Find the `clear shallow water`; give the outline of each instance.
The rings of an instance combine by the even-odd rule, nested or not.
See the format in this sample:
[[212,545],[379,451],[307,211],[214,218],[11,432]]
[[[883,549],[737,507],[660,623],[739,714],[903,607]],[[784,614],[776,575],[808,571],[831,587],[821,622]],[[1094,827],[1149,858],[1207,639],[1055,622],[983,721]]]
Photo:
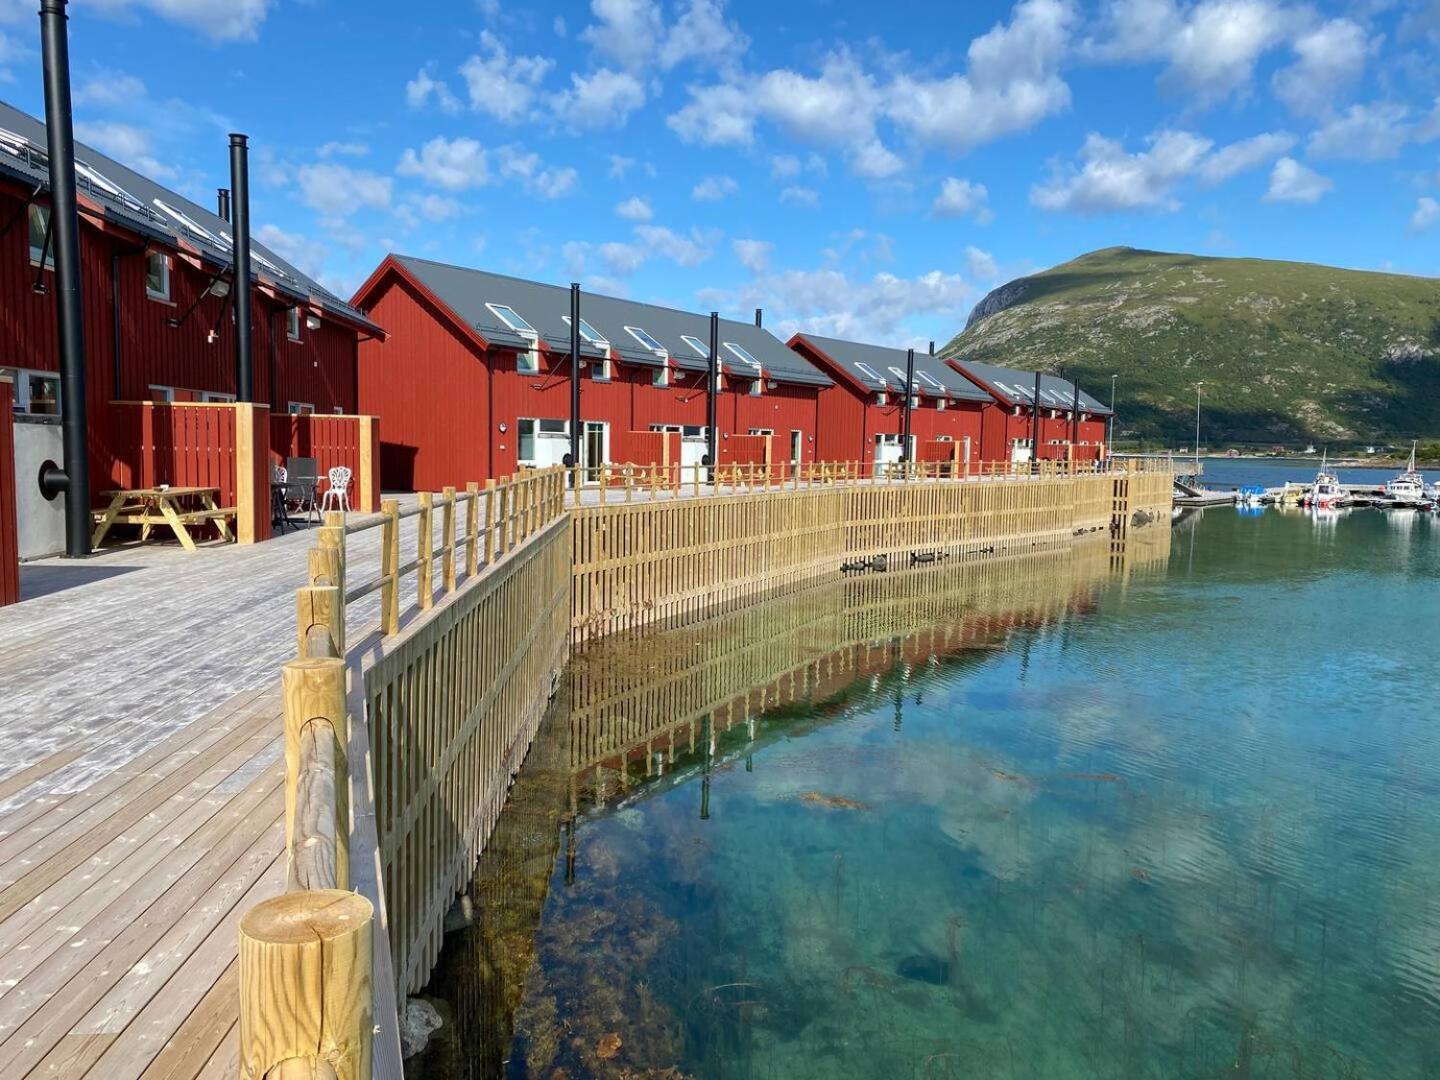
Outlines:
[[[1112,575],[1105,555],[1044,556],[984,579],[974,569],[903,576],[765,612],[776,638],[740,621],[617,644],[580,665],[574,723],[551,718],[474,886],[482,917],[476,929],[451,938],[435,991],[458,1003],[461,1044],[449,1047],[449,1069],[458,1075],[776,1077],[1426,1077],[1440,1075],[1440,656],[1440,522],[1363,512],[1317,521],[1301,514],[1244,516],[1225,508],[1176,527],[1172,543]],[[667,691],[696,663],[768,672],[824,654],[812,675],[775,681],[690,731]],[[597,747],[605,701],[641,738],[624,767]],[[711,702],[725,699],[736,676],[716,671]]]

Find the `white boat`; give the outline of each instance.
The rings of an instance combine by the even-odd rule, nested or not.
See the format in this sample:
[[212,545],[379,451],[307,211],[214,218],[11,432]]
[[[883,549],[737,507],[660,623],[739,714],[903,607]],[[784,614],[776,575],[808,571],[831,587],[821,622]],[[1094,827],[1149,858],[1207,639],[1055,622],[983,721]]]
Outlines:
[[1342,488],[1336,475],[1327,470],[1327,457],[1322,457],[1322,466],[1310,488],[1302,498],[1302,505],[1308,508],[1330,509],[1340,506],[1347,497],[1347,492]]
[[1412,450],[1407,469],[1386,483],[1385,492],[1386,498],[1391,506],[1399,508],[1416,507],[1429,500],[1423,476],[1416,470],[1416,444],[1412,441]]

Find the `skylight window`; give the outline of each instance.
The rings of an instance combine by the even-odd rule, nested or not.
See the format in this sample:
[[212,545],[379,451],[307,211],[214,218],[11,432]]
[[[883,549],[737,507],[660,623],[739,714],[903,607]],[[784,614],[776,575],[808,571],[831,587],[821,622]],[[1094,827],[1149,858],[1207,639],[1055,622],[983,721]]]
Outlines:
[[725,348],[741,361],[751,366],[758,372],[762,371],[762,365],[746,350],[741,346],[731,342],[724,342]]
[[[580,320],[580,335],[590,344],[603,347],[609,344],[582,316]],[[567,327],[571,325],[571,319],[569,315],[561,316]]]
[[48,165],[48,156],[45,149],[34,144],[22,136],[0,127],[0,148],[14,156],[23,160],[30,164],[44,167]]
[[[252,244],[251,251],[251,259],[278,278],[285,278],[289,276],[284,270],[257,251]],[[223,240],[227,249],[233,249],[233,240],[230,234],[223,231],[219,234]]]
[[868,364],[857,362],[855,365],[856,369],[863,375],[873,381],[887,386],[887,381],[872,368]]
[[924,372],[917,372],[918,378],[923,380],[942,393],[946,392],[945,386],[929,374]]
[[77,159],[75,163],[76,172],[95,189],[135,211],[144,212],[144,205],[128,192],[103,174],[86,163]]
[[[903,370],[895,366],[890,366],[889,368],[895,375],[900,385],[904,387],[905,381],[905,374]],[[917,385],[912,383],[912,389]]]
[[170,205],[159,198],[155,198],[153,202],[156,207],[173,220],[182,226],[185,231],[207,242],[218,249],[225,246],[217,236],[196,222],[182,211]]
[[515,332],[526,335],[538,336],[533,327],[508,305],[493,303],[486,303],[487,308],[508,327]]
[[643,328],[632,326],[626,326],[625,329],[644,347],[662,357],[668,355],[666,348]]
[[709,351],[708,346],[703,343],[696,337],[689,335],[682,335],[682,340],[702,358],[708,360],[709,358]]

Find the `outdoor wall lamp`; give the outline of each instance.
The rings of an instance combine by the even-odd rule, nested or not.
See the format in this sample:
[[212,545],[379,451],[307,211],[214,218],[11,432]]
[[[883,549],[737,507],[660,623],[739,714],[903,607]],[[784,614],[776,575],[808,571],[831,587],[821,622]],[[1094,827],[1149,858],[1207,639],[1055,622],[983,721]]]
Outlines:
[[500,433],[504,434],[507,430],[507,425],[503,422],[498,425],[498,429]]
[[316,331],[320,329],[321,325],[321,319],[313,314],[306,317],[306,325],[309,330]]

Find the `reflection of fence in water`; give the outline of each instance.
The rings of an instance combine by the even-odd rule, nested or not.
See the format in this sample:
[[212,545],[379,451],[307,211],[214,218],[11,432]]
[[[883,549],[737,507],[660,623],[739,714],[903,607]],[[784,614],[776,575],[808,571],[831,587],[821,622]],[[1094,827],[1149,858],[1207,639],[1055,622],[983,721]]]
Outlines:
[[[1041,624],[1089,601],[1095,587],[1111,577],[1115,558],[1107,539],[1098,537],[1025,555],[919,567],[905,571],[863,575],[794,593],[663,632],[653,631],[612,638],[573,655],[568,674],[573,711],[570,717],[572,766],[578,774],[592,769],[603,786],[602,764],[626,785],[635,762],[647,776],[667,757],[680,747],[693,748],[707,716],[721,732],[763,710],[799,700],[828,698],[856,680],[903,662],[992,643],[1016,626]],[[1133,555],[1120,564],[1126,575],[1168,556],[1168,528],[1132,532]]]

